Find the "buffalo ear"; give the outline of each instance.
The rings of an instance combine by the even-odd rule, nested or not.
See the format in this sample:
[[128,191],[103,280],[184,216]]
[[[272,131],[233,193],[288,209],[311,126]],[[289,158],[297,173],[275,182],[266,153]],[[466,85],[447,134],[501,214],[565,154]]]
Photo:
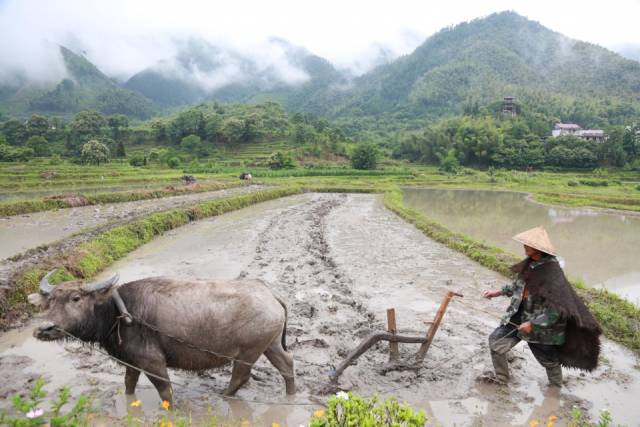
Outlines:
[[46,298],[42,295],[39,293],[33,293],[28,295],[27,300],[29,303],[37,307],[43,306],[46,301]]

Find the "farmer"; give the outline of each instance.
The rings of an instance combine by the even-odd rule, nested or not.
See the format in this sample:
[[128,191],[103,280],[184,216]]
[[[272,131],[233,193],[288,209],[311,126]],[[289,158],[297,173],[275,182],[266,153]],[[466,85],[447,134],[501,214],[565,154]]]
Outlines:
[[545,229],[541,226],[515,235],[513,239],[524,245],[525,259],[510,268],[516,277],[513,282],[496,291],[482,291],[482,297],[489,299],[503,295],[511,297],[511,302],[500,325],[489,337],[489,345],[495,374],[485,378],[501,384],[507,383],[509,379],[509,371],[506,353],[522,340],[527,342],[535,358],[546,370],[550,385],[562,387],[562,366],[591,371],[596,368],[600,349],[599,337],[602,329],[567,280],[555,256],[556,252]]

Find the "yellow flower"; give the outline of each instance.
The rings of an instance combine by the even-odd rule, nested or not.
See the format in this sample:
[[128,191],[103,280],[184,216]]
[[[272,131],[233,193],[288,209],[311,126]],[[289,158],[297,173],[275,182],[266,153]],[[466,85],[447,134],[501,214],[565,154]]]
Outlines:
[[553,415],[552,415],[548,417],[548,421],[551,421],[552,422],[557,420],[558,418],[557,416]]
[[529,427],[538,427],[539,423],[537,420],[532,420],[531,422],[530,420]]
[[279,427],[279,424],[275,422],[273,422],[271,426],[272,427]]
[[169,401],[163,400],[162,405],[161,403],[162,408],[166,409],[164,410],[169,410],[170,406],[170,405]]
[[173,427],[173,423],[170,421],[166,421],[162,420],[164,421],[160,421],[159,427]]
[[250,427],[250,421],[248,420],[243,420],[241,423],[241,427]]
[[313,416],[319,418],[324,416],[325,412],[323,409],[319,409],[315,411],[314,410]]
[[141,402],[140,400],[136,400],[134,401],[129,405],[132,407],[139,407],[141,406]]

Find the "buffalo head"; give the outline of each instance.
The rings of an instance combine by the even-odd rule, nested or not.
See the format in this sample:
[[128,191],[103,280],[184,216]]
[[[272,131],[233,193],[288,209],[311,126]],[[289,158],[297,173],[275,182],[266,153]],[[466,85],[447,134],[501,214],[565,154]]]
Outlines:
[[52,270],[44,276],[40,283],[40,296],[42,301],[38,301],[37,294],[29,295],[29,302],[43,302],[48,311],[45,317],[46,319],[34,332],[35,337],[42,340],[57,340],[65,337],[63,330],[81,337],[91,335],[90,331],[94,322],[96,307],[108,302],[110,289],[117,283],[120,275],[116,274],[109,279],[98,283],[85,284],[78,280],[70,281],[53,286],[49,283],[49,278],[57,270]]

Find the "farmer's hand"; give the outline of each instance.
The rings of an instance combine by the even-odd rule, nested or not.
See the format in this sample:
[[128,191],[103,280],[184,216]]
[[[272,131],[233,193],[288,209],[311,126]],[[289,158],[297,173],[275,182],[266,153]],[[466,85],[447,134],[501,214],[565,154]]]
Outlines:
[[482,298],[491,299],[502,295],[502,291],[500,290],[496,291],[492,291],[486,290],[481,293]]
[[526,334],[530,334],[532,331],[532,326],[531,322],[526,322],[524,323],[519,325],[518,330]]

